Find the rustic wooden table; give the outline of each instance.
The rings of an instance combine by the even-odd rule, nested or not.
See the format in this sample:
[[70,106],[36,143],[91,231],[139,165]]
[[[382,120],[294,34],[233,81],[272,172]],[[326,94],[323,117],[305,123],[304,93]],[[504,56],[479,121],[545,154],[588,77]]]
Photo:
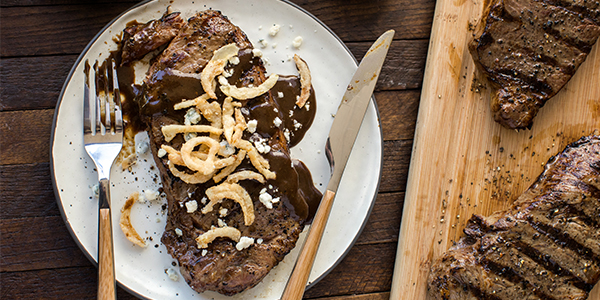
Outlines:
[[[49,143],[55,106],[66,76],[80,53],[86,45],[103,26],[126,9],[134,5],[136,1],[99,0],[95,1],[57,0],[2,0],[0,12],[0,95],[0,299],[90,299],[96,296],[97,269],[86,258],[68,232],[58,210],[50,175]],[[362,234],[343,261],[325,278],[306,292],[305,297],[312,299],[388,299],[390,290],[406,182],[435,1],[431,0],[340,1],[335,0],[292,0],[319,18],[342,39],[359,60],[372,42],[387,29],[396,29],[396,34],[375,93],[381,116],[384,138],[383,174],[375,207]],[[118,299],[132,299],[136,298],[119,288]]]

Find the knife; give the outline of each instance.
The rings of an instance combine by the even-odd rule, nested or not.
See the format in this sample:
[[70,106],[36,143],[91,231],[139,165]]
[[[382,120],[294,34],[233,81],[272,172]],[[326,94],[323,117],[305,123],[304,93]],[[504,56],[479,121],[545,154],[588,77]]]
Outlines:
[[281,299],[286,300],[298,300],[302,298],[306,285],[333,203],[341,178],[354,144],[384,61],[394,34],[394,30],[388,30],[377,39],[364,56],[343,97],[330,130],[325,149],[330,166],[332,175],[310,228],[310,230]]

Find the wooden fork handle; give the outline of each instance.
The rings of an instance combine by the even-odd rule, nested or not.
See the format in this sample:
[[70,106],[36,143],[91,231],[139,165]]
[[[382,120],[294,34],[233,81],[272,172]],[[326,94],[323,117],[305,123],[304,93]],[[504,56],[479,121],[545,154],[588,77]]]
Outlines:
[[98,299],[106,300],[111,299],[116,299],[115,279],[114,268],[114,253],[112,239],[111,218],[110,209],[103,208],[99,210],[99,251],[98,253],[99,257],[98,261],[99,265],[98,278],[99,281],[98,286]]
[[114,255],[110,206],[108,180],[101,180],[99,190],[99,215],[98,238],[98,291],[97,298],[103,300],[109,300],[116,299],[116,290],[114,264]]
[[312,268],[321,239],[323,235],[325,226],[327,222],[333,203],[335,192],[327,190],[323,196],[320,204],[310,228],[309,233],[296,263],[281,300],[297,300],[301,299],[304,293],[310,272]]

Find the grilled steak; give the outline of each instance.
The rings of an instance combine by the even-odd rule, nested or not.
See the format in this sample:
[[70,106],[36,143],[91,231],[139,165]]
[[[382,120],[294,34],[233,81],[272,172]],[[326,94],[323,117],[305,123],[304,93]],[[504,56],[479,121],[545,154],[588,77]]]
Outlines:
[[[185,99],[192,99],[204,94],[199,77],[215,50],[234,42],[239,48],[239,62],[232,63],[234,72],[227,79],[231,85],[240,87],[255,86],[265,81],[265,69],[261,59],[253,55],[252,45],[244,33],[219,12],[209,10],[199,13],[190,19],[151,66],[142,88],[142,95],[137,99],[142,117],[147,125],[153,154],[160,172],[164,191],[168,201],[168,221],[161,241],[167,248],[170,255],[178,261],[181,273],[189,286],[198,292],[210,290],[227,295],[238,293],[255,285],[295,247],[296,242],[304,226],[313,216],[321,196],[320,192],[314,187],[309,171],[301,162],[290,158],[287,136],[293,134],[273,120],[279,118],[283,124],[290,123],[288,110],[294,110],[293,115],[303,127],[296,134],[300,136],[309,128],[315,113],[305,109],[293,108],[295,97],[300,91],[299,78],[282,76],[272,91],[252,99],[241,101],[243,115],[246,121],[258,120],[255,132],[245,131],[242,138],[254,142],[262,140],[271,149],[263,155],[277,176],[262,183],[252,180],[242,180],[238,182],[252,198],[255,218],[251,224],[246,225],[245,214],[238,203],[225,199],[210,212],[200,212],[207,203],[205,191],[217,184],[212,180],[197,184],[186,183],[170,170],[167,156],[158,157],[158,149],[165,144],[179,150],[185,142],[183,135],[179,133],[172,141],[166,141],[161,130],[163,126],[173,124],[184,124],[187,109],[175,111],[173,105]],[[202,249],[196,239],[213,228],[224,226],[238,228],[243,237],[255,238],[255,243],[244,249],[236,248],[236,242],[229,238],[219,237]],[[248,170],[258,172],[247,156],[234,172]],[[217,87],[216,92],[218,99],[213,101],[223,107],[225,96]],[[261,196],[266,191],[274,199],[269,209]],[[285,99],[275,99],[278,89],[287,89]],[[205,115],[198,125],[210,125]],[[314,92],[309,100],[312,107],[316,107]],[[187,206],[194,202],[199,206],[196,211]],[[179,172],[190,172],[181,168]]]
[[484,12],[476,33],[477,37],[470,43],[469,47],[475,62],[490,81],[496,91],[492,96],[491,107],[495,120],[507,128],[516,129],[530,128],[534,118],[542,106],[567,83],[587,56],[600,34],[600,2],[596,0],[491,0]]
[[588,293],[600,278],[600,136],[589,136],[571,144],[562,152],[550,159],[543,172],[532,186],[518,198],[514,205],[506,211],[498,212],[486,218],[474,214],[465,230],[466,235],[458,244],[433,263],[429,278],[429,291],[434,299],[545,299],[587,299]]
[[145,24],[132,24],[123,31],[121,65],[126,65],[133,61],[141,58],[150,52],[170,42],[177,34],[185,22],[180,16],[179,12],[170,13],[166,12],[160,20],[152,20]]

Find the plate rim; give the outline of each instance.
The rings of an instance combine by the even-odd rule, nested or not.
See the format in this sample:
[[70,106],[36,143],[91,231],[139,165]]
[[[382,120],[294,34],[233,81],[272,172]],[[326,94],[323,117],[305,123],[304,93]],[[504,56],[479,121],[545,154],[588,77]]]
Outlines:
[[[84,248],[80,241],[75,234],[73,227],[68,220],[64,210],[62,201],[57,187],[53,151],[54,153],[55,135],[57,124],[57,119],[67,86],[71,80],[76,69],[92,46],[107,29],[124,15],[137,8],[152,2],[158,2],[158,0],[145,0],[136,4],[125,10],[106,24],[103,28],[101,28],[85,47],[77,58],[65,79],[63,86],[57,100],[51,129],[49,154],[50,162],[50,174],[54,193],[61,216],[71,236],[85,257],[97,268],[98,263]],[[369,101],[373,103],[376,118],[378,125],[379,137],[378,141],[381,146],[379,168],[374,194],[372,198],[365,218],[356,234],[353,238],[349,245],[332,265],[313,281],[307,283],[306,289],[309,289],[330,273],[346,256],[353,247],[367,224],[375,203],[379,190],[383,168],[384,144],[380,115],[374,93]],[[339,42],[352,58],[356,67],[358,62],[354,55],[340,37],[322,21],[305,9],[294,3],[289,0],[275,0],[287,4],[310,17],[330,33]],[[115,280],[116,284],[131,294],[139,298],[149,299],[118,280]]]

